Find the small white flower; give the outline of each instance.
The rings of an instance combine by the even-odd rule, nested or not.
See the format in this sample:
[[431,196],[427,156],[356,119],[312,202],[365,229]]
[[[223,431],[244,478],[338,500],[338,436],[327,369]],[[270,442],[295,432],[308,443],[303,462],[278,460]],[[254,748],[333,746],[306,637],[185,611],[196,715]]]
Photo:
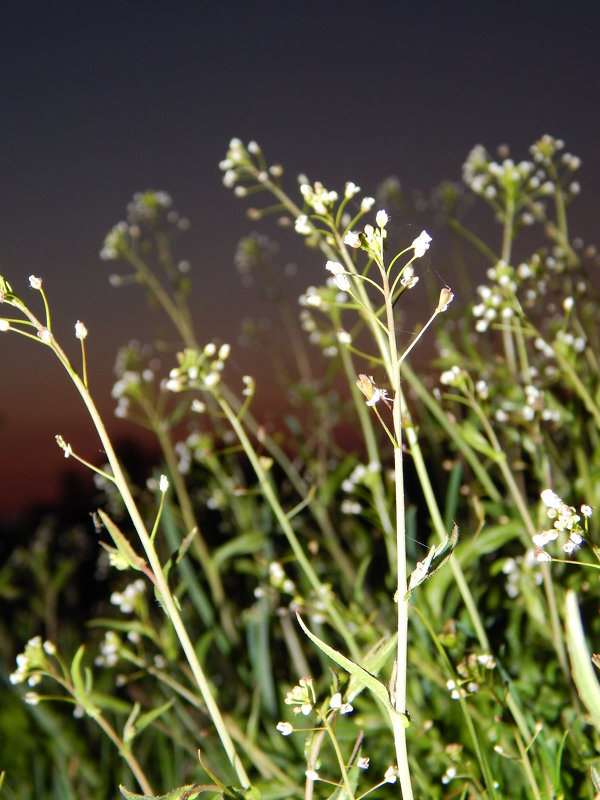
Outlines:
[[29,275],[29,282],[30,288],[36,289],[37,290],[41,290],[42,286],[42,279],[33,275]]
[[592,516],[593,512],[593,511],[592,507],[586,504],[583,504],[580,508],[581,513],[584,517],[588,518]]
[[343,241],[346,245],[355,249],[360,247],[360,238],[357,232],[352,231],[348,231],[344,237]]
[[369,197],[364,197],[361,202],[361,212],[365,213],[369,212],[373,206],[375,202],[375,198]]
[[411,247],[415,248],[414,249],[415,257],[418,258],[422,257],[429,248],[432,238],[424,229],[419,236],[412,243]]
[[87,337],[88,331],[84,323],[78,320],[75,325],[75,335],[77,339],[83,340]]
[[288,736],[294,731],[293,727],[290,723],[286,722],[279,722],[276,727],[277,731],[278,731],[284,736]]
[[307,215],[301,215],[296,218],[295,223],[295,231],[302,235],[309,235],[312,231],[312,227],[309,222]]
[[159,486],[160,492],[164,494],[168,490],[169,486],[169,481],[166,475],[165,476],[164,474],[160,476]]
[[358,758],[357,762],[357,766],[360,770],[361,769],[365,770],[369,768],[370,761],[371,760],[367,757],[362,756]]
[[534,552],[533,556],[535,561],[542,562],[548,562],[552,560],[550,555],[544,551],[538,548]]
[[353,182],[350,181],[345,184],[345,190],[344,194],[345,198],[349,199],[353,197],[360,191],[360,187]]
[[319,780],[319,776],[317,772],[315,770],[309,769],[305,771],[305,774],[307,779],[311,781],[315,781]]
[[379,228],[384,228],[389,220],[389,217],[385,210],[382,209],[377,212],[376,217],[376,223]]
[[327,261],[326,265],[326,269],[332,273],[335,284],[342,291],[348,291],[350,288],[350,282],[343,266],[339,262]]
[[532,539],[536,546],[542,548],[551,541],[557,540],[558,535],[558,531],[553,528],[533,536]]
[[338,692],[333,695],[332,696],[330,700],[330,707],[333,709],[339,709],[341,706],[341,694]]
[[4,319],[0,319],[0,332],[4,332],[9,330],[10,328],[10,324],[8,320]]
[[546,489],[541,492],[540,496],[543,503],[549,508],[557,509],[561,507],[563,504],[562,500],[556,495],[556,493],[549,489]]
[[386,771],[384,777],[384,781],[391,784],[396,783],[397,777],[397,767],[391,765]]

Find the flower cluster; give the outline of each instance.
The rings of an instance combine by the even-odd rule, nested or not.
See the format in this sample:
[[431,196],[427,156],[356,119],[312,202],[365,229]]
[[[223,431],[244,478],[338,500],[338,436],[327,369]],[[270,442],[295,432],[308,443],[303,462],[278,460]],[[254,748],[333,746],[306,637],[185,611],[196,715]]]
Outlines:
[[272,586],[280,592],[291,595],[296,594],[296,586],[293,580],[288,577],[287,576],[282,566],[279,562],[275,561],[269,564],[269,581]]
[[[499,149],[503,160],[495,162],[482,145],[475,146],[464,163],[462,174],[463,180],[473,193],[485,199],[502,220],[506,213],[516,212],[515,225],[531,225],[537,221],[542,221],[545,216],[544,198],[566,189],[564,196],[567,201],[579,193],[580,187],[576,181],[572,181],[572,175],[581,165],[580,158],[564,152],[559,159],[557,155],[564,147],[563,141],[546,135],[529,148],[533,159],[515,163],[508,155],[508,149],[504,145]],[[510,206],[510,212],[505,211]]]
[[[568,506],[552,489],[545,489],[540,495],[542,502],[547,508],[546,515],[553,523],[552,527],[533,536],[533,541],[537,548],[534,553],[536,561],[552,561],[551,557],[544,549],[550,542],[558,539],[559,534],[568,535],[567,541],[562,545],[562,549],[569,558],[582,546],[588,531],[588,520],[592,515],[593,511],[591,507],[585,504],[580,507],[580,516],[573,506]],[[584,519],[583,526],[581,523],[581,515]]]
[[133,613],[138,599],[144,595],[145,591],[145,582],[141,579],[137,579],[126,587],[122,592],[113,592],[110,598],[110,602],[114,605],[118,606],[122,613]]
[[109,232],[105,238],[100,254],[101,259],[108,261],[126,257],[132,252],[138,251],[146,229],[152,230],[165,226],[176,231],[188,230],[189,221],[181,216],[173,207],[173,201],[169,194],[163,191],[148,190],[135,194],[127,207],[126,220],[118,222]]
[[121,639],[115,631],[108,630],[105,635],[99,646],[100,653],[95,659],[94,663],[98,666],[109,668],[115,666],[119,661],[121,645]]
[[120,418],[126,418],[130,416],[136,411],[141,411],[144,416],[157,405],[158,385],[157,376],[161,368],[161,361],[151,345],[140,345],[139,341],[134,340],[119,349],[115,363],[114,370],[117,379],[112,389],[112,397],[118,401],[114,414]]
[[180,392],[190,389],[198,389],[206,391],[212,391],[220,381],[222,372],[226,361],[230,354],[230,345],[226,343],[217,348],[216,344],[210,342],[200,351],[188,348],[177,355],[178,366],[170,370],[168,379],[165,385],[166,389],[171,392]]
[[47,657],[56,655],[56,647],[50,640],[42,641],[41,636],[35,636],[28,641],[23,652],[16,656],[17,669],[10,675],[9,679],[11,684],[16,685],[27,681],[29,686],[34,686],[38,684],[41,679],[43,673],[47,671],[49,666]]
[[460,678],[459,682],[452,680],[447,681],[447,687],[451,694],[451,699],[456,699],[479,693],[481,683],[485,680],[486,674],[496,667],[496,663],[494,658],[490,653],[476,654],[472,653],[464,659],[458,663],[456,668]]
[[294,714],[302,714],[307,717],[311,712],[316,702],[316,698],[312,678],[308,677],[300,679],[298,684],[291,689],[286,695],[284,701],[286,705],[294,706],[292,710]]
[[225,159],[220,162],[219,167],[223,173],[223,184],[228,188],[233,188],[237,197],[245,197],[251,190],[244,182],[256,182],[260,185],[272,179],[277,183],[283,174],[282,166],[278,164],[267,167],[261,148],[256,141],[249,141],[246,147],[239,138],[235,137],[230,140],[228,151]]

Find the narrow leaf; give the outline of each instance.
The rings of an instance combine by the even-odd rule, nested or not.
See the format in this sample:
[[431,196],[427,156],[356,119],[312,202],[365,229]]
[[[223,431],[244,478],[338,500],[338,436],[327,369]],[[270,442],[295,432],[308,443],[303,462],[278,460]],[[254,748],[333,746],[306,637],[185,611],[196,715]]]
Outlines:
[[129,566],[140,571],[145,565],[145,560],[136,553],[127,539],[117,526],[104,511],[100,510],[98,512],[104,525],[108,531],[116,546],[120,556]]
[[580,698],[590,714],[593,722],[597,729],[600,730],[600,687],[593,668],[590,654],[587,646],[576,596],[572,589],[566,592],[565,605],[565,613],[566,635],[573,679]]
[[122,795],[128,800],[194,800],[198,797],[200,793],[205,787],[200,786],[188,785],[182,786],[172,790],[166,794],[158,796],[153,796],[143,795],[131,792],[120,784],[119,789]]
[[360,666],[321,640],[306,627],[299,614],[295,613],[299,624],[305,633],[311,640],[314,644],[358,681],[359,685],[363,685],[371,690],[375,695],[384,705],[389,713],[397,713],[390,702],[389,694],[386,688],[376,677]]

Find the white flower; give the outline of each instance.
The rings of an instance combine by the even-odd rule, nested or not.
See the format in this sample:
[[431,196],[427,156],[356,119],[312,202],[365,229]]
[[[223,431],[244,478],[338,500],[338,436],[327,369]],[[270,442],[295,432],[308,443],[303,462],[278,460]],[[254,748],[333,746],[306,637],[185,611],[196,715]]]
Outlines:
[[169,487],[169,481],[166,475],[165,476],[164,474],[160,476],[159,487],[160,491],[164,494],[167,491]]
[[9,330],[10,326],[10,324],[8,320],[4,319],[0,319],[0,331],[4,332]]
[[344,194],[345,198],[350,199],[360,191],[360,187],[350,181],[345,184],[345,190]]
[[33,275],[29,275],[29,282],[30,288],[36,289],[37,290],[41,290],[42,284],[42,279]]
[[356,249],[360,247],[360,238],[357,232],[352,231],[348,231],[344,237],[343,242],[348,246]]
[[380,389],[374,385],[372,397],[366,402],[366,406],[374,406],[381,400],[385,400],[383,401],[388,402],[392,399],[388,395],[388,391],[384,389]]
[[295,231],[302,235],[309,235],[312,231],[312,227],[309,223],[307,215],[301,215],[296,218],[295,223]]
[[397,778],[397,768],[394,766],[390,766],[386,771],[384,777],[384,781],[392,784],[396,782]]
[[375,202],[375,198],[369,197],[364,197],[361,202],[361,212],[365,213],[369,212],[373,206]]
[[75,335],[77,339],[83,340],[87,337],[88,333],[87,329],[84,323],[78,320],[75,325]]
[[581,512],[584,517],[588,517],[588,518],[592,516],[593,511],[592,507],[586,504],[583,504],[580,509]]
[[289,736],[293,731],[293,727],[290,723],[286,722],[279,722],[275,728],[284,736]]
[[384,228],[389,220],[389,217],[385,210],[382,209],[377,212],[376,217],[376,223],[380,228]]
[[326,264],[326,269],[332,273],[335,284],[342,291],[348,291],[350,288],[350,282],[345,271],[343,266],[339,262],[329,261]]
[[558,536],[558,532],[553,528],[533,536],[532,539],[536,546],[542,548],[551,541],[556,540]]
[[412,243],[411,247],[415,248],[414,249],[415,257],[418,258],[422,257],[429,248],[432,238],[424,229],[419,236]]
[[550,555],[544,551],[538,548],[534,552],[534,559],[539,562],[548,562],[552,560]]
[[552,508],[556,509],[560,508],[563,504],[562,500],[550,489],[545,489],[547,490],[542,491],[540,496],[542,501],[548,508]]
[[368,769],[370,763],[370,759],[367,757],[362,756],[358,758],[357,763],[357,767],[364,770]]
[[339,709],[341,706],[341,694],[338,692],[333,695],[332,696],[330,700],[330,707],[333,709]]

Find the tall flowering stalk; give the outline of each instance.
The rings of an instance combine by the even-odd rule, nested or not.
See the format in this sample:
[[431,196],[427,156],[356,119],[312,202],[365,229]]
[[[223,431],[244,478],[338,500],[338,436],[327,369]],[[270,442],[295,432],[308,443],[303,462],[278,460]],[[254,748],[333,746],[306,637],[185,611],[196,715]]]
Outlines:
[[[231,764],[235,770],[242,787],[248,787],[250,782],[226,726],[194,647],[183,621],[154,544],[154,538],[158,524],[158,517],[153,532],[149,533],[134,499],[111,441],[88,387],[86,378],[81,378],[52,332],[50,309],[41,278],[32,275],[29,280],[30,287],[41,294],[45,310],[45,322],[41,322],[21,299],[13,291],[9,283],[0,275],[0,302],[17,310],[20,315],[16,318],[4,318],[0,320],[0,331],[17,333],[47,346],[63,365],[87,409],[98,434],[111,469],[111,474],[102,472],[103,477],[114,484],[122,498],[145,554],[145,559],[137,555],[125,537],[107,515],[101,512],[101,517],[116,546],[112,553],[113,561],[123,568],[131,568],[141,571],[152,581],[165,611],[169,617],[209,714],[212,719]],[[75,455],[71,446],[59,435],[56,442],[67,457],[74,457],[96,471],[94,467]],[[81,341],[83,349],[87,331],[84,324],[79,320],[75,327],[75,335]],[[160,485],[162,497],[167,490],[168,483],[165,478]]]
[[[396,573],[397,645],[394,679],[390,695],[390,715],[395,741],[398,774],[403,798],[413,798],[406,746],[406,692],[409,592],[432,572],[434,553],[441,563],[445,548],[432,548],[428,561],[418,564],[409,587],[406,553],[406,507],[404,490],[403,441],[403,414],[406,410],[401,378],[401,365],[435,317],[446,310],[453,296],[449,289],[443,289],[434,313],[404,353],[399,353],[393,308],[399,297],[417,284],[414,262],[425,254],[432,239],[425,230],[387,265],[385,259],[388,214],[382,209],[375,214],[375,226],[367,223],[362,231],[355,230],[358,220],[371,211],[374,204],[373,198],[364,198],[354,217],[347,213],[360,189],[353,183],[347,183],[341,202],[336,192],[328,190],[320,183],[302,182],[300,188],[305,208],[301,211],[281,190],[278,184],[280,170],[268,171],[258,145],[251,143],[247,148],[237,139],[232,141],[223,165],[225,185],[234,187],[239,197],[248,194],[244,181],[256,181],[256,192],[266,188],[281,201],[283,209],[294,216],[296,231],[319,245],[329,259],[326,264],[331,283],[340,293],[333,303],[358,311],[372,335],[391,390],[380,388],[369,374],[361,374],[355,382],[360,394],[355,398],[367,445],[372,441],[370,424],[363,412],[371,408],[394,448],[395,522],[392,529],[396,549],[390,552],[390,566]],[[351,378],[352,363],[344,346],[352,340],[338,335],[347,376]],[[331,304],[315,291],[306,294],[306,306],[318,307]],[[336,652],[316,641],[334,660],[351,670],[352,666]],[[356,257],[359,250],[367,254],[368,263],[362,272]],[[391,412],[391,425],[385,421],[383,405]],[[398,261],[407,256],[407,262],[398,270]],[[385,528],[386,511],[380,515]],[[369,271],[373,264],[376,268],[372,277]]]

